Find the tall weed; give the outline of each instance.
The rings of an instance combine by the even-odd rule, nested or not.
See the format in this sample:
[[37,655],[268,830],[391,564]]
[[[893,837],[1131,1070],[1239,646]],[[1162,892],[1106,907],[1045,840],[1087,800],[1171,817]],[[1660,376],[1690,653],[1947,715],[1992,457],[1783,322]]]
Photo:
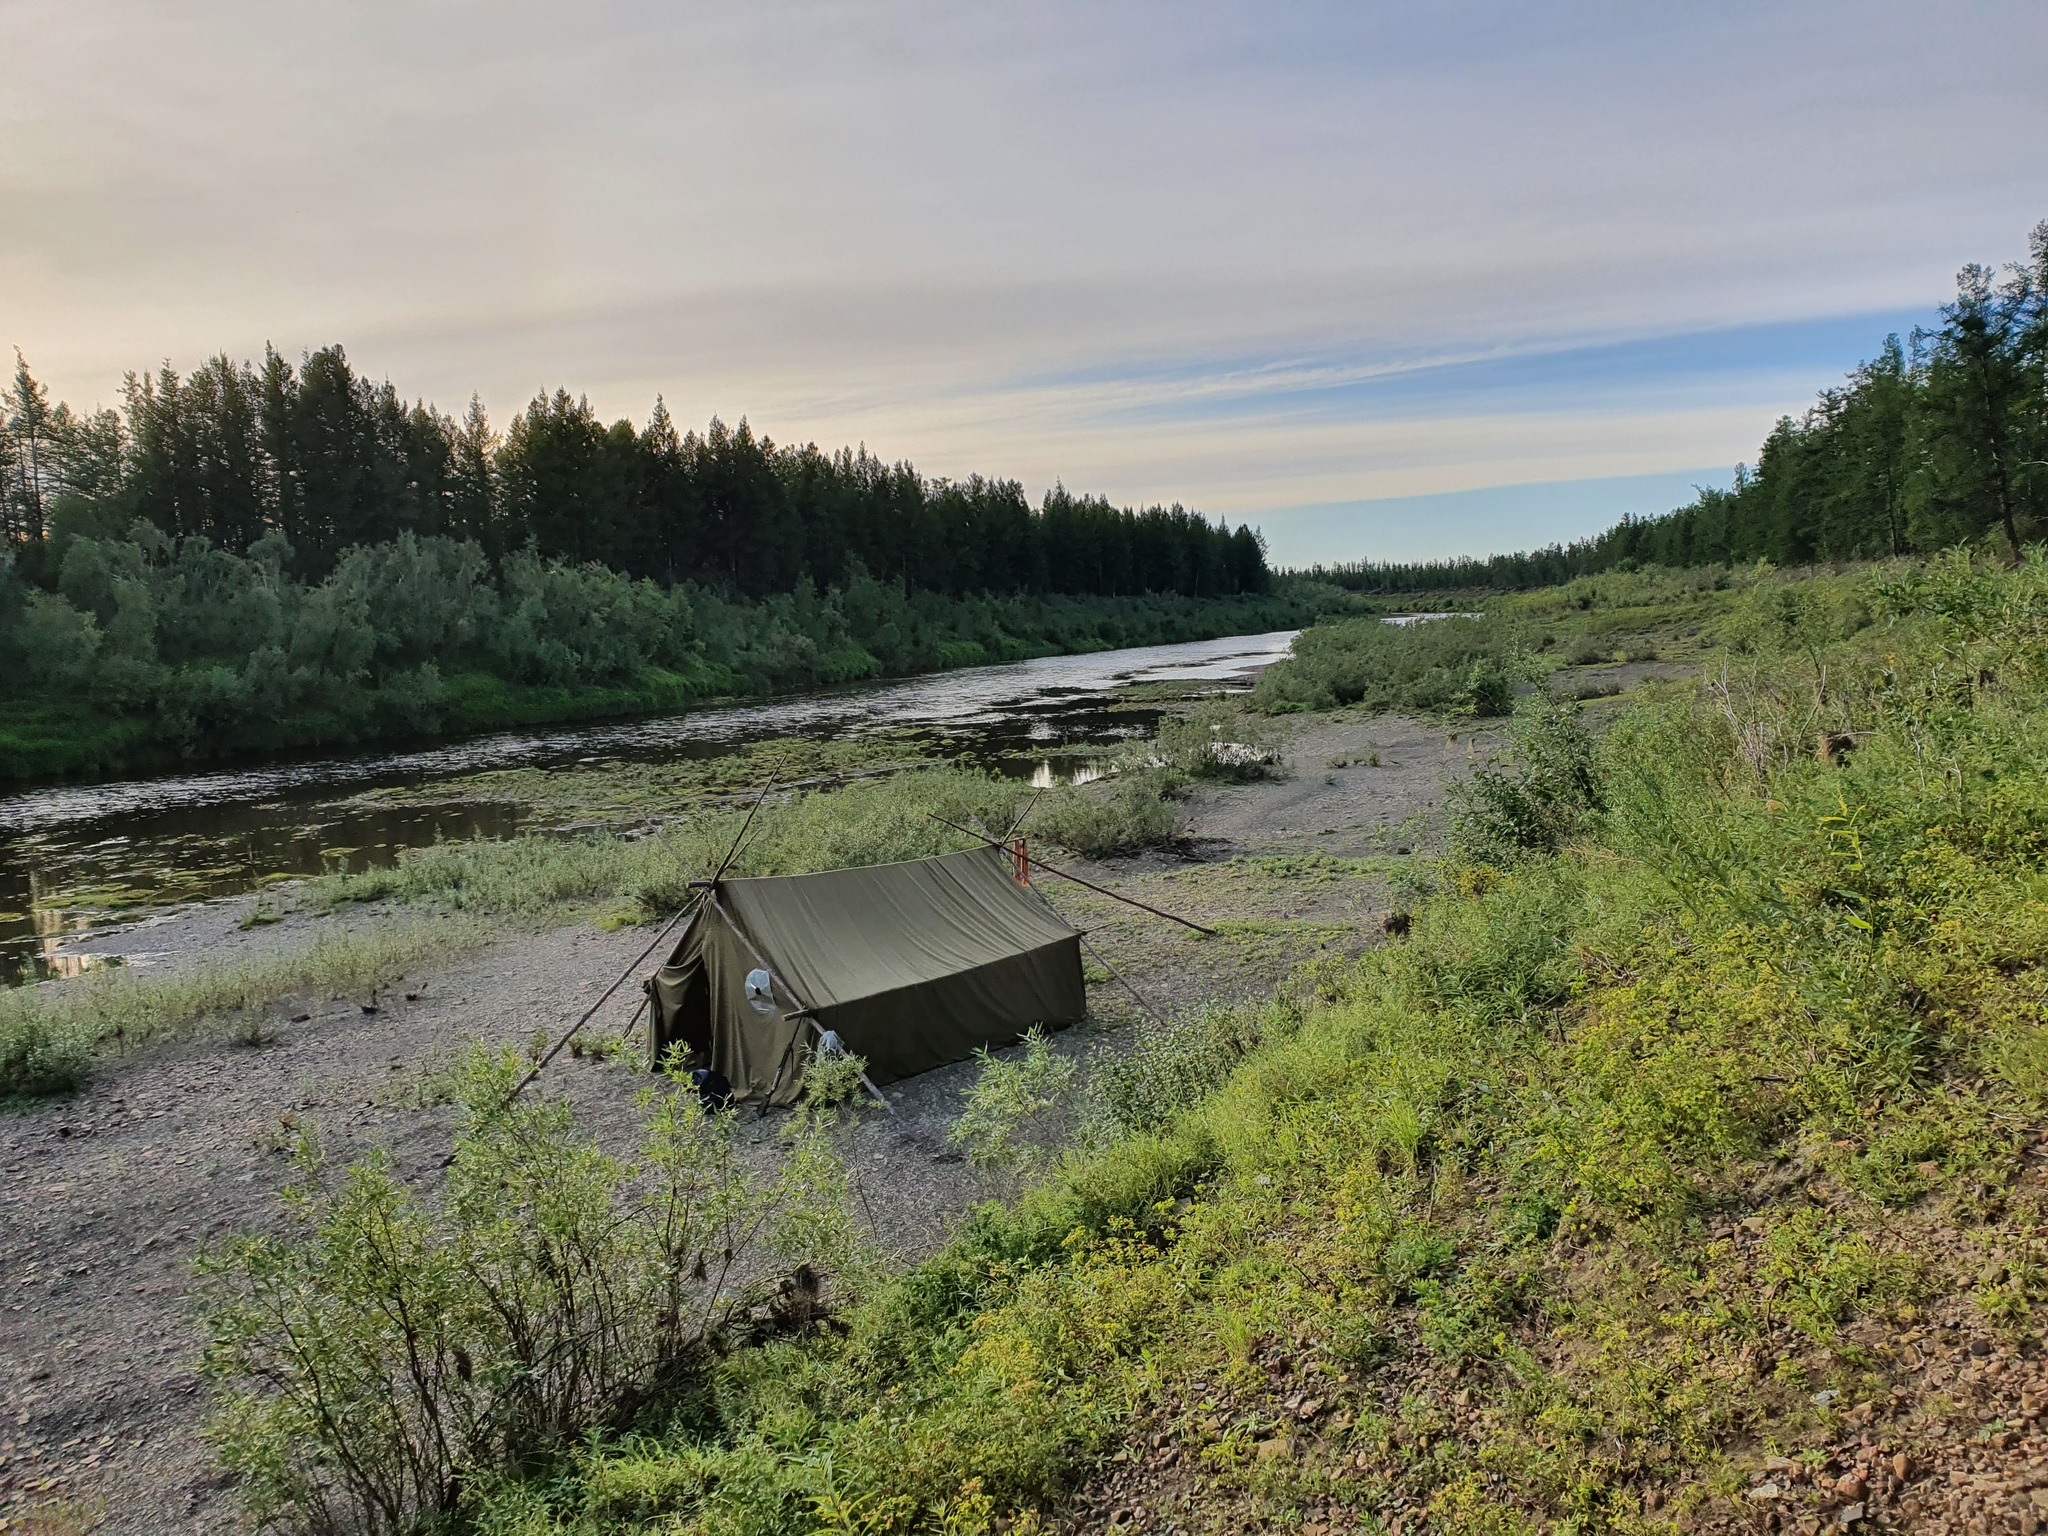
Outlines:
[[336,903],[393,900],[488,912],[531,913],[567,905],[613,902],[633,918],[677,908],[689,898],[691,881],[709,877],[738,845],[728,872],[735,876],[780,875],[912,859],[974,846],[974,840],[942,824],[948,821],[997,836],[1013,822],[1029,791],[1015,781],[947,766],[770,799],[761,805],[741,841],[749,807],[705,809],[641,836],[529,837],[449,843],[404,852],[394,867],[314,881],[314,897]]

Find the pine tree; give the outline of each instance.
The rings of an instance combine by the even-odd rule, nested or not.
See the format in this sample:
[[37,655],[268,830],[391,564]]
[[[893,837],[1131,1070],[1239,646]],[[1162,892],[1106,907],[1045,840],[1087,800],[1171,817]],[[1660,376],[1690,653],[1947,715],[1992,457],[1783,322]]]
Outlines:
[[449,471],[448,533],[452,537],[477,543],[494,558],[503,554],[508,546],[502,535],[494,463],[502,441],[490,424],[479,397],[473,394],[463,419],[452,426]]
[[57,435],[60,424],[49,402],[47,387],[34,380],[19,348],[15,353],[17,365],[7,399],[6,434],[10,440],[7,533],[15,541],[40,544],[47,531],[47,502],[58,488],[57,479],[59,446]]

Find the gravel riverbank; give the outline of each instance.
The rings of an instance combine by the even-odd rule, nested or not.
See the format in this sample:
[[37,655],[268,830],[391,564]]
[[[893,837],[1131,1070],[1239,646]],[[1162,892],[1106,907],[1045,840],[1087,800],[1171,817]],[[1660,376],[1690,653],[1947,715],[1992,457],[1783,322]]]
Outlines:
[[[204,1396],[195,1369],[202,1342],[187,1296],[193,1259],[207,1241],[276,1222],[288,1142],[308,1122],[337,1163],[381,1146],[408,1181],[432,1182],[451,1141],[450,1111],[418,1107],[420,1077],[473,1042],[521,1045],[574,1019],[649,943],[648,930],[601,932],[583,926],[508,933],[377,996],[287,1000],[269,1012],[256,1047],[215,1038],[156,1048],[114,1062],[81,1094],[0,1117],[0,1529],[47,1528],[54,1509],[109,1532],[238,1530],[239,1514],[199,1435]],[[1263,996],[1317,952],[1355,953],[1376,940],[1386,905],[1383,859],[1407,856],[1431,836],[1447,775],[1460,773],[1485,742],[1401,719],[1333,716],[1305,722],[1292,742],[1290,778],[1199,792],[1181,849],[1077,871],[1224,931],[1212,941],[1052,878],[1044,887],[1134,990],[1160,1011]],[[944,1139],[976,1067],[966,1062],[892,1087],[892,1114],[868,1113],[843,1138],[877,1245],[899,1263],[929,1252],[984,1192]],[[375,912],[289,921],[244,932],[241,902],[199,907],[160,924],[151,942],[163,966],[303,941],[309,929],[378,921]],[[637,1070],[563,1054],[544,1080],[602,1139],[630,1142]],[[1114,979],[1090,984],[1097,1022],[1061,1037],[1062,1051],[1115,1052],[1140,1006]],[[741,1135],[764,1164],[776,1154],[777,1121],[746,1115]],[[639,997],[629,983],[593,1026],[623,1028]]]

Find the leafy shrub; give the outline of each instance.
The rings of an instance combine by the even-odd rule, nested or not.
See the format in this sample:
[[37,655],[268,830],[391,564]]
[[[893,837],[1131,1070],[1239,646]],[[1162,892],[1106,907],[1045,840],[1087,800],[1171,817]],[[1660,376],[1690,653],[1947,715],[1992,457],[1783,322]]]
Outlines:
[[982,1066],[975,1082],[967,1092],[963,1112],[948,1132],[948,1141],[965,1152],[971,1166],[995,1187],[1014,1189],[1040,1175],[1049,1164],[1068,1110],[1067,1097],[1078,1067],[1074,1059],[1055,1052],[1041,1028],[1033,1028],[1025,1034],[1020,1055],[1007,1059],[979,1049],[975,1056]]
[[821,1112],[835,1111],[844,1106],[858,1103],[865,1089],[862,1079],[867,1067],[866,1058],[842,1050],[831,1054],[813,1050],[805,1061],[802,1082],[802,1097],[805,1104]]
[[1189,778],[1241,782],[1275,776],[1282,768],[1281,744],[1272,726],[1226,699],[1210,699],[1183,713],[1162,718],[1155,741],[1139,751],[1140,760]]
[[[1298,623],[1343,600],[1330,589],[1293,581],[1282,592],[1231,597],[949,596],[877,580],[851,561],[840,584],[821,593],[808,581],[748,602],[685,583],[665,588],[604,567],[515,549],[494,560],[478,544],[411,533],[345,551],[322,581],[293,580],[294,550],[273,531],[240,555],[197,536],[173,539],[141,520],[122,538],[97,521],[49,547],[58,591],[36,590],[0,550],[0,702],[40,705],[52,737],[23,754],[0,738],[0,774],[63,771],[302,745],[682,709],[724,694],[785,692],[998,660],[1260,632]],[[89,706],[72,713],[48,707],[72,699]],[[110,718],[137,728],[110,732]]]
[[1097,858],[1131,854],[1174,842],[1183,832],[1183,817],[1173,798],[1178,782],[1166,772],[1155,770],[1124,774],[1086,786],[1063,786],[1049,793],[1030,823],[1034,832],[1083,857]]
[[1254,704],[1269,714],[1360,704],[1376,710],[1492,716],[1508,713],[1525,668],[1516,633],[1500,619],[1456,616],[1397,626],[1372,617],[1321,622],[1297,635],[1288,657],[1265,670],[1253,692]]
[[843,1175],[813,1135],[798,1134],[777,1174],[765,1182],[736,1159],[730,1116],[708,1112],[680,1080],[643,1094],[646,1128],[636,1162],[620,1163],[577,1134],[567,1106],[540,1098],[509,1098],[524,1066],[515,1053],[476,1054],[458,1086],[463,1117],[444,1201],[432,1207],[374,1153],[326,1188],[309,1142],[287,1200],[294,1227],[282,1236],[239,1236],[202,1262],[210,1378],[218,1394],[209,1430],[257,1520],[303,1532],[408,1532],[450,1515],[478,1479],[542,1468],[598,1429],[626,1429],[651,1412],[672,1411],[703,1390],[714,1337],[773,1298],[780,1275],[850,1270],[855,1252],[841,1202]]
[[50,1095],[73,1091],[89,1080],[94,1064],[94,1041],[83,1021],[12,1009],[0,1014],[0,1099]]
[[1453,847],[1469,862],[1501,864],[1533,854],[1554,853],[1583,828],[1588,817],[1604,805],[1593,739],[1584,726],[1577,704],[1535,693],[1516,708],[1508,733],[1508,757],[1477,768],[1469,777],[1452,786],[1449,796]]
[[1268,1034],[1282,1009],[1251,1010],[1214,1005],[1137,1026],[1128,1045],[1091,1066],[1089,1092],[1102,1139],[1156,1131],[1212,1094]]

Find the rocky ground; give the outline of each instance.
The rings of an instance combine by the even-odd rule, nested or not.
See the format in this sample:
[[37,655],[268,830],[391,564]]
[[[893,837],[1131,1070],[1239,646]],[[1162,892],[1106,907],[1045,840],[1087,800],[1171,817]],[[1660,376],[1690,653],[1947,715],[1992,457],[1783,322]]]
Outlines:
[[[382,1146],[407,1180],[431,1182],[450,1145],[451,1114],[423,1091],[434,1070],[474,1040],[523,1046],[539,1031],[558,1032],[636,958],[651,935],[576,927],[513,933],[372,998],[292,998],[272,1009],[256,1047],[217,1038],[152,1049],[114,1063],[77,1097],[0,1117],[0,1531],[213,1532],[240,1528],[237,1510],[201,1439],[200,1332],[188,1297],[193,1259],[209,1241],[276,1222],[288,1146],[309,1122],[334,1161]],[[1316,952],[1354,953],[1375,940],[1387,905],[1384,872],[1426,838],[1448,771],[1457,773],[1484,744],[1410,721],[1337,717],[1305,723],[1289,750],[1294,772],[1284,780],[1202,790],[1191,804],[1187,840],[1178,849],[1076,872],[1219,930],[1209,939],[1047,876],[1046,895],[1089,933],[1107,967],[1090,984],[1098,1022],[1062,1037],[1067,1052],[1113,1051],[1141,1011],[1261,997]],[[845,1140],[876,1243],[900,1261],[930,1250],[984,1191],[944,1138],[976,1067],[968,1062],[890,1088],[893,1113],[867,1112]],[[641,1075],[628,1064],[562,1055],[544,1080],[602,1137],[625,1139]],[[241,902],[205,906],[161,925],[151,943],[171,960],[299,941],[311,917],[243,933]],[[741,1131],[756,1158],[775,1156],[777,1122],[748,1116]],[[628,984],[591,1029],[622,1029],[639,997]]]

